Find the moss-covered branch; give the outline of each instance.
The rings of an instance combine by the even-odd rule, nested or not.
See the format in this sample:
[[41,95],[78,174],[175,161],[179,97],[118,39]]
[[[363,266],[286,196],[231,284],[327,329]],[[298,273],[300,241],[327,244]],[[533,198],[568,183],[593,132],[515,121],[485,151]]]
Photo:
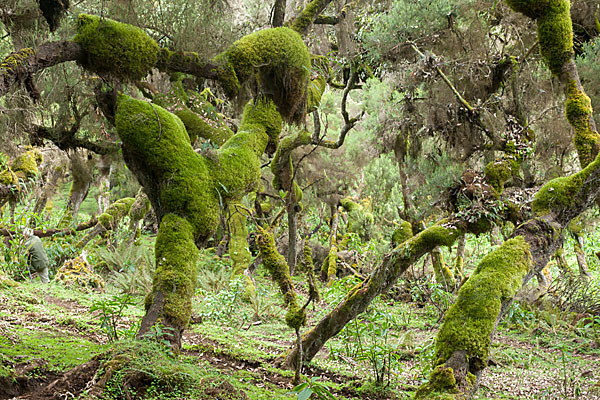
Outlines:
[[[385,292],[394,285],[399,276],[423,255],[431,251],[437,246],[451,246],[459,236],[463,233],[462,229],[451,224],[442,222],[427,229],[415,236],[403,242],[384,258],[383,262],[376,268],[366,281],[353,288],[340,303],[303,336],[302,345],[305,360],[310,361],[330,338],[338,334],[348,322],[364,311],[373,299],[378,295]],[[297,348],[287,354],[284,362],[287,367],[294,366]]]
[[298,329],[306,323],[306,315],[304,309],[299,306],[297,302],[297,297],[293,288],[288,266],[283,256],[277,251],[272,233],[260,228],[259,229],[259,235],[257,238],[257,243],[265,267],[269,272],[272,278],[278,285],[284,297],[284,303],[288,310],[285,319],[288,326],[293,329]]
[[309,28],[313,24],[316,19],[331,2],[331,0],[312,0],[290,23],[291,28],[303,35],[307,33]]

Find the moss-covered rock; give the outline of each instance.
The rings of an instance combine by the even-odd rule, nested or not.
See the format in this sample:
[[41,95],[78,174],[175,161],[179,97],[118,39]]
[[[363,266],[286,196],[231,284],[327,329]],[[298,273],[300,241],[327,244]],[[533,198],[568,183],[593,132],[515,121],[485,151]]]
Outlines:
[[281,27],[259,31],[243,37],[232,45],[224,52],[217,56],[214,60],[221,66],[218,70],[220,80],[229,96],[236,96],[242,83],[254,78],[259,88],[258,92],[272,99],[281,115],[288,122],[298,122],[303,119],[306,111],[307,86],[309,80],[311,64],[310,54],[300,35],[292,29]]
[[143,78],[158,61],[159,48],[156,42],[152,39],[140,28],[108,19],[86,14],[78,15],[77,34],[73,40],[82,46],[86,53],[86,57],[82,62],[85,68],[99,74],[107,74],[125,79],[136,80]]
[[84,287],[98,289],[103,289],[105,285],[103,278],[96,274],[93,268],[82,255],[75,258],[67,261],[66,261],[64,265],[58,270],[55,276],[55,280],[60,282],[67,286],[71,286]]

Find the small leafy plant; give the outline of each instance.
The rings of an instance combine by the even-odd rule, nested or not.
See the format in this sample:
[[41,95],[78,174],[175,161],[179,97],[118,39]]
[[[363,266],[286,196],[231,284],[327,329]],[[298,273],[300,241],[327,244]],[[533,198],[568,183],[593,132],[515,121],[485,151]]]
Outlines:
[[130,306],[136,305],[132,298],[127,294],[123,295],[116,295],[109,299],[95,302],[90,308],[90,312],[100,311],[97,317],[100,319],[100,327],[107,335],[109,341],[111,342],[119,340],[119,335],[133,337],[135,334],[135,329],[130,328],[118,330],[118,324],[122,317],[125,310]]
[[320,400],[327,400],[336,399],[333,395],[329,390],[328,384],[318,381],[318,377],[313,377],[298,385],[292,389],[291,393],[295,393],[297,396],[297,400],[306,400],[310,398],[314,395],[313,399],[314,398]]

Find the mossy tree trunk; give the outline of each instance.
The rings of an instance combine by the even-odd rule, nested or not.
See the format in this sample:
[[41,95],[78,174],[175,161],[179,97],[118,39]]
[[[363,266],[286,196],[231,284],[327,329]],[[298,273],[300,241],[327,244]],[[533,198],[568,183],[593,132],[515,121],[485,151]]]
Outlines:
[[466,242],[466,235],[463,235],[459,238],[458,243],[454,267],[454,275],[459,282],[463,279],[464,275],[464,258]]
[[491,340],[500,319],[509,306],[518,289],[546,267],[549,259],[562,245],[562,231],[572,219],[591,206],[597,199],[600,192],[600,158],[597,153],[600,148],[600,137],[595,129],[589,98],[583,92],[573,60],[572,25],[569,12],[571,4],[566,0],[545,4],[516,0],[506,0],[512,8],[536,20],[538,27],[538,37],[541,52],[552,72],[564,85],[567,97],[565,114],[575,133],[574,141],[583,170],[571,176],[554,179],[542,187],[535,196],[532,206],[535,217],[517,228],[512,238],[484,258],[473,275],[461,289],[456,303],[448,310],[436,341],[436,352],[434,369],[427,384],[421,386],[417,392],[416,399],[432,399],[436,398],[459,399],[470,398],[477,387],[478,379],[487,365]]
[[75,150],[69,155],[70,163],[69,168],[72,181],[69,193],[69,198],[67,204],[67,208],[61,221],[61,225],[65,226],[70,224],[76,222],[81,205],[88,195],[93,179],[93,172],[95,164],[93,156],[85,154],[85,152],[80,150]]

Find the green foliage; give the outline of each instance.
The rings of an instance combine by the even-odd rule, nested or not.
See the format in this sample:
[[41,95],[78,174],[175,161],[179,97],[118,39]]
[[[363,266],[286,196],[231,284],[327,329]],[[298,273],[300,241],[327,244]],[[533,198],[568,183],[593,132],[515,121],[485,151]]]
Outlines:
[[134,337],[138,327],[134,325],[126,329],[119,329],[119,324],[125,310],[130,306],[136,305],[135,301],[131,298],[129,294],[124,294],[122,295],[115,295],[108,299],[100,300],[94,303],[90,308],[91,313],[98,311],[97,317],[100,321],[100,328],[106,333],[109,342],[117,341],[120,337]]
[[465,2],[454,0],[449,1],[441,0],[428,1],[424,0],[411,1],[407,0],[394,0],[388,12],[371,12],[362,14],[361,29],[358,34],[359,39],[363,42],[371,57],[377,60],[386,55],[390,49],[400,43],[430,34],[447,26],[449,15],[457,12],[459,6],[465,5]]
[[339,334],[344,342],[342,349],[346,356],[351,357],[368,365],[371,371],[371,375],[378,386],[388,386],[391,382],[393,372],[401,368],[398,349],[400,344],[398,340],[398,319],[386,309],[376,307],[369,312],[356,318],[343,329]]
[[311,377],[311,378],[293,388],[291,392],[293,395],[295,392],[297,400],[306,400],[312,397],[319,400],[334,400],[335,398],[329,390],[329,386],[324,382],[320,382],[318,377]]
[[97,266],[104,266],[110,273],[110,280],[112,284],[119,289],[122,293],[144,295],[150,291],[152,286],[152,278],[155,270],[153,252],[147,247],[135,245],[123,241],[114,249],[97,248],[96,252],[99,262]]
[[243,276],[239,276],[229,282],[228,288],[223,289],[215,293],[209,293],[205,295],[202,301],[198,315],[205,319],[223,324],[230,322],[239,315],[237,312],[243,297],[245,285],[245,280]]

